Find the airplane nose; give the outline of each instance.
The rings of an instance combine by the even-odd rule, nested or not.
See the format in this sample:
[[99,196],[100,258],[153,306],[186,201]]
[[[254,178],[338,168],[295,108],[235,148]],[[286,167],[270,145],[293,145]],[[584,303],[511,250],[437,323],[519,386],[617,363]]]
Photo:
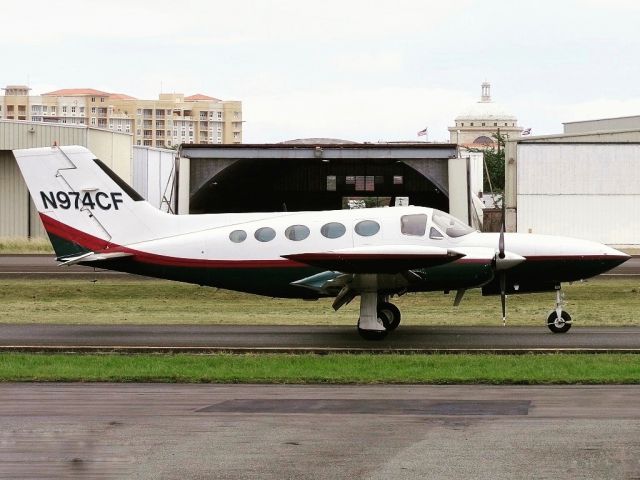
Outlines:
[[625,262],[631,258],[631,256],[623,252],[607,246],[598,244],[600,248],[600,253],[597,258],[602,266],[602,273],[603,273],[620,265]]

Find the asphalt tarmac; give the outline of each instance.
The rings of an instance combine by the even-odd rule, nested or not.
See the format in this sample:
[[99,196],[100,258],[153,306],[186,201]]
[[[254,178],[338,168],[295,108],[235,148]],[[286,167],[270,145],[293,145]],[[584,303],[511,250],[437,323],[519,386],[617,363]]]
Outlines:
[[640,479],[640,386],[352,386],[101,384],[1,384],[0,389],[0,478],[55,479],[59,478],[198,479],[426,479],[506,479],[525,478]]
[[640,352],[640,327],[585,327],[575,326],[566,334],[553,334],[543,324],[539,327],[447,327],[401,326],[382,341],[365,341],[358,336],[355,327],[343,326],[296,326],[190,325],[68,325],[32,324],[0,324],[0,350],[58,350],[65,351],[98,349],[104,351],[116,350],[131,351],[268,351],[272,352],[379,351],[491,351],[516,353],[534,351],[623,351]]

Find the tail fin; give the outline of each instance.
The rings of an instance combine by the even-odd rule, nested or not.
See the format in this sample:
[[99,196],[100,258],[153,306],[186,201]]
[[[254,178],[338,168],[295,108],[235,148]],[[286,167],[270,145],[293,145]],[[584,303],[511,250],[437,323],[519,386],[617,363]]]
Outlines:
[[159,225],[167,215],[153,207],[86,148],[76,146],[14,150],[14,155],[58,258],[67,258],[92,252],[104,251],[116,247],[151,239],[157,235]]

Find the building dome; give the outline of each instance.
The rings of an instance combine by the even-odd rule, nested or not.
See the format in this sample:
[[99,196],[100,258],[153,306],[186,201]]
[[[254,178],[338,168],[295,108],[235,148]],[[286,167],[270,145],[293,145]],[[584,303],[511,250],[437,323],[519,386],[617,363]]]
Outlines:
[[516,117],[508,112],[508,110],[501,104],[490,102],[477,102],[476,104],[472,105],[455,118],[456,121],[483,120],[494,120],[517,121]]
[[450,137],[450,142],[455,143],[464,147],[481,148],[495,146],[494,136],[499,132],[506,137],[519,137],[523,129],[518,124],[517,119],[504,105],[491,101],[490,84],[485,81],[482,85],[482,94],[480,100],[469,107],[455,118],[454,125],[449,127]]
[[482,95],[480,101],[477,102],[471,105],[455,118],[456,122],[462,121],[483,120],[500,120],[513,122],[517,121],[516,117],[510,113],[506,107],[502,104],[491,101],[490,88],[490,84],[486,82],[482,84]]

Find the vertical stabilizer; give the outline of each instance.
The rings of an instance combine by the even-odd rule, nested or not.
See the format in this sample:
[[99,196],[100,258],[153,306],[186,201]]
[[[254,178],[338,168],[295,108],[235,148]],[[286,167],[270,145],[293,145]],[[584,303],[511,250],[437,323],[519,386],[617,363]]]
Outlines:
[[67,257],[93,251],[102,251],[152,238],[158,234],[166,216],[149,204],[134,190],[84,147],[70,146],[17,150],[13,151],[32,198],[58,257]]

